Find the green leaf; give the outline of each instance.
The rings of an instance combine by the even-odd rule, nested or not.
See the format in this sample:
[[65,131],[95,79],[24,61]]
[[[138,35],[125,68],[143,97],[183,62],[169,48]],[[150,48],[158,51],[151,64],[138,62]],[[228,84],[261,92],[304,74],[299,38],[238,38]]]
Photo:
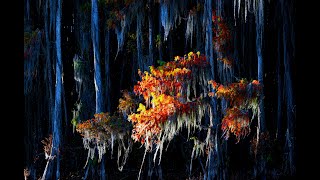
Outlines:
[[74,126],[78,125],[77,124],[77,120],[75,118],[71,120],[71,124]]
[[165,61],[157,60],[157,63],[161,66],[162,66],[167,63]]

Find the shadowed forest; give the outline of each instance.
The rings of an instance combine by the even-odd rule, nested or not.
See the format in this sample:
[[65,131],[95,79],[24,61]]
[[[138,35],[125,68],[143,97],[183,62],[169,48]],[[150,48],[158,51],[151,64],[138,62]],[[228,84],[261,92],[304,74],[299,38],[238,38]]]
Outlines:
[[297,174],[296,115],[296,68],[296,1],[292,0],[24,0],[24,158],[24,179],[59,179],[64,180],[75,179],[101,180],[151,179],[180,180],[269,179],[294,178]]

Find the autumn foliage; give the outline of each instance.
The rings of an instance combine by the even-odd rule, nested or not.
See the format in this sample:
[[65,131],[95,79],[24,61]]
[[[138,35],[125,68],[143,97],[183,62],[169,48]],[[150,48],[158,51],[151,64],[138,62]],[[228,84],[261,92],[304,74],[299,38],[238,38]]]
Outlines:
[[44,149],[46,159],[50,157],[51,155],[51,149],[52,147],[53,137],[51,133],[48,138],[46,138],[40,142],[43,144],[43,151]]
[[122,96],[119,100],[118,111],[119,112],[126,115],[134,112],[136,108],[138,103],[136,99],[134,94],[132,92],[128,92],[127,90],[123,91],[122,92]]
[[230,134],[231,133],[235,135],[238,141],[243,137],[247,135],[250,131],[250,124],[249,111],[250,109],[253,117],[257,113],[258,103],[258,97],[260,94],[261,87],[258,81],[254,80],[250,82],[242,78],[239,82],[229,84],[225,86],[212,80],[208,82],[211,84],[215,92],[210,92],[208,96],[215,97],[221,99],[225,99],[228,103],[228,107],[225,115],[223,119],[221,128],[224,133],[226,139],[228,139]]
[[215,11],[213,11],[212,19],[214,26],[213,31],[215,36],[213,38],[214,46],[216,51],[222,51],[226,50],[227,46],[231,39],[231,36],[230,31],[227,25],[222,17],[217,15]]
[[[221,16],[216,15],[216,12],[214,11],[213,10],[212,14],[213,30],[214,35],[213,38],[214,49],[218,52],[220,52],[225,56],[225,55],[230,48],[231,42],[231,36],[230,29],[227,24]],[[230,68],[233,64],[233,60],[231,57],[218,57],[217,60],[221,62],[225,65]]]
[[129,123],[122,118],[116,115],[110,115],[109,113],[105,113],[101,112],[103,113],[94,114],[94,118],[85,121],[81,123],[77,124],[76,128],[77,132],[84,136],[85,133],[88,132],[90,137],[93,138],[99,139],[103,137],[105,139],[109,139],[112,133],[113,134],[121,134],[130,133],[131,128]]
[[228,139],[231,133],[235,135],[238,141],[243,137],[247,136],[250,132],[250,122],[251,122],[247,112],[242,111],[238,108],[236,107],[231,108],[227,109],[226,115],[224,117],[222,121],[221,129],[223,130],[223,134],[226,139]]
[[145,71],[143,74],[140,70],[139,74],[141,78],[134,87],[134,93],[139,96],[142,96],[145,104],[140,103],[136,113],[129,115],[129,119],[133,124],[133,128],[132,137],[135,141],[139,141],[143,144],[147,141],[148,144],[156,143],[160,140],[157,137],[161,132],[163,124],[171,117],[176,114],[189,112],[195,102],[188,102],[185,91],[187,80],[192,77],[191,68],[195,66],[204,67],[208,65],[205,57],[198,52],[196,53],[190,52],[189,54],[182,57],[176,56],[173,61],[168,62],[156,68],[153,66],[150,67],[150,73]]

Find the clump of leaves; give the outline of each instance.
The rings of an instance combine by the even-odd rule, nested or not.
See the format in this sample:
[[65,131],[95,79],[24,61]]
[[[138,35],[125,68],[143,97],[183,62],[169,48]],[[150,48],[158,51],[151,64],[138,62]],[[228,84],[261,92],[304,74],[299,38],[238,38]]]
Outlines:
[[127,114],[126,115],[133,113],[136,108],[137,103],[138,105],[137,101],[132,93],[127,91],[128,90],[124,90],[123,92],[122,90],[122,98],[119,99],[118,111],[123,114]]
[[225,57],[227,53],[227,50],[229,50],[231,45],[231,35],[229,26],[227,24],[221,16],[216,15],[216,12],[214,11],[212,12],[213,32],[214,33],[213,40],[214,50],[221,53],[222,57],[218,57],[217,59],[218,61],[223,63],[227,68],[231,68],[233,64],[233,59],[229,57]]
[[229,84],[225,86],[214,81],[213,80],[209,81],[209,85],[210,83],[215,91],[208,94],[211,97],[223,98],[223,99],[227,100],[229,106],[226,111],[226,114],[222,120],[222,124],[221,129],[223,130],[225,139],[229,139],[230,133],[235,135],[238,141],[243,137],[247,136],[250,132],[250,123],[251,121],[249,117],[249,109],[252,113],[252,120],[257,113],[258,109],[258,97],[260,96],[260,92],[261,88],[260,83],[256,80],[249,82],[245,79],[242,79],[238,82]]
[[228,84],[230,85],[225,85],[225,86],[216,82],[212,80],[208,82],[214,88],[214,92],[210,92],[208,96],[220,98],[224,98],[229,101],[231,107],[235,106],[246,109],[250,108],[256,104],[256,99],[260,94],[261,86],[258,80],[253,80],[249,83],[246,79],[242,79],[238,81],[239,82]]
[[[76,129],[83,137],[83,142],[85,149],[88,149],[88,155],[87,159],[86,166],[89,158],[94,159],[95,151],[97,148],[98,152],[98,162],[100,162],[103,155],[107,152],[106,149],[111,147],[111,157],[113,153],[113,149],[115,142],[118,142],[118,155],[117,160],[118,168],[121,172],[129,153],[132,145],[132,141],[130,135],[132,128],[132,124],[117,115],[111,115],[108,113],[100,113],[94,114],[94,118],[88,120],[78,124]],[[129,141],[127,145],[125,145],[125,140]],[[120,158],[122,155],[122,161],[120,164]]]
[[189,80],[191,79],[191,68],[195,66],[200,67],[204,67],[208,65],[205,57],[198,52],[196,53],[191,52],[182,57],[176,56],[173,61],[167,62],[161,62],[161,65],[156,68],[153,66],[150,67],[150,73],[146,71],[142,73],[139,69],[139,73],[141,79],[134,87],[134,93],[139,96],[142,96],[145,103],[146,104],[140,103],[136,113],[133,113],[127,117],[133,124],[132,138],[136,141],[138,141],[147,146],[147,149],[151,147],[153,143],[159,143],[160,139],[159,135],[161,134],[165,122],[176,114],[189,112],[194,103],[192,102],[187,102],[186,97],[183,93]]
[[231,36],[229,28],[222,17],[216,15],[215,11],[213,11],[212,20],[215,27],[213,29],[214,35],[213,39],[215,50],[221,52],[225,50],[226,50],[227,46],[231,39]]
[[110,115],[109,113],[105,113],[101,112],[101,113],[94,114],[94,118],[85,121],[78,124],[77,125],[76,129],[78,133],[79,133],[83,136],[85,136],[86,132],[88,132],[90,137],[99,139],[103,137],[105,139],[110,139],[112,134],[119,134],[117,135],[128,133],[131,129],[131,124],[126,121],[125,121],[120,117],[116,115]]
[[248,112],[244,111],[242,111],[238,108],[234,107],[232,108],[227,110],[227,112],[222,121],[222,125],[221,128],[223,132],[223,136],[227,139],[229,138],[230,134],[231,133],[235,135],[238,141],[239,142],[241,138],[247,136],[250,132],[250,120],[248,114]]
[[234,59],[225,57],[223,58],[217,58],[217,60],[221,61],[226,67],[231,68],[233,64],[233,60]]
[[45,153],[45,159],[50,159],[51,155],[52,144],[53,138],[51,133],[48,138],[46,138],[40,142],[43,144],[43,148]]
[[156,35],[155,43],[157,48],[160,48],[161,42],[161,35],[159,34]]

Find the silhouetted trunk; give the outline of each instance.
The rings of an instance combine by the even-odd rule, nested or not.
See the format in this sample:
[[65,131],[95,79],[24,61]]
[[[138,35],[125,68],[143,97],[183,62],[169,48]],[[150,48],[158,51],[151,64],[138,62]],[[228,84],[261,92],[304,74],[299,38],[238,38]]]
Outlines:
[[61,44],[61,24],[62,10],[61,6],[62,4],[62,0],[58,0],[57,3],[58,3],[57,7],[56,20],[56,51],[57,55],[56,64],[56,72],[55,99],[55,103],[53,115],[53,152],[53,156],[56,156],[54,162],[55,160],[55,179],[59,179],[60,177],[60,155],[61,141],[60,143],[61,137],[61,132],[62,110],[61,102],[62,98],[62,65]]

